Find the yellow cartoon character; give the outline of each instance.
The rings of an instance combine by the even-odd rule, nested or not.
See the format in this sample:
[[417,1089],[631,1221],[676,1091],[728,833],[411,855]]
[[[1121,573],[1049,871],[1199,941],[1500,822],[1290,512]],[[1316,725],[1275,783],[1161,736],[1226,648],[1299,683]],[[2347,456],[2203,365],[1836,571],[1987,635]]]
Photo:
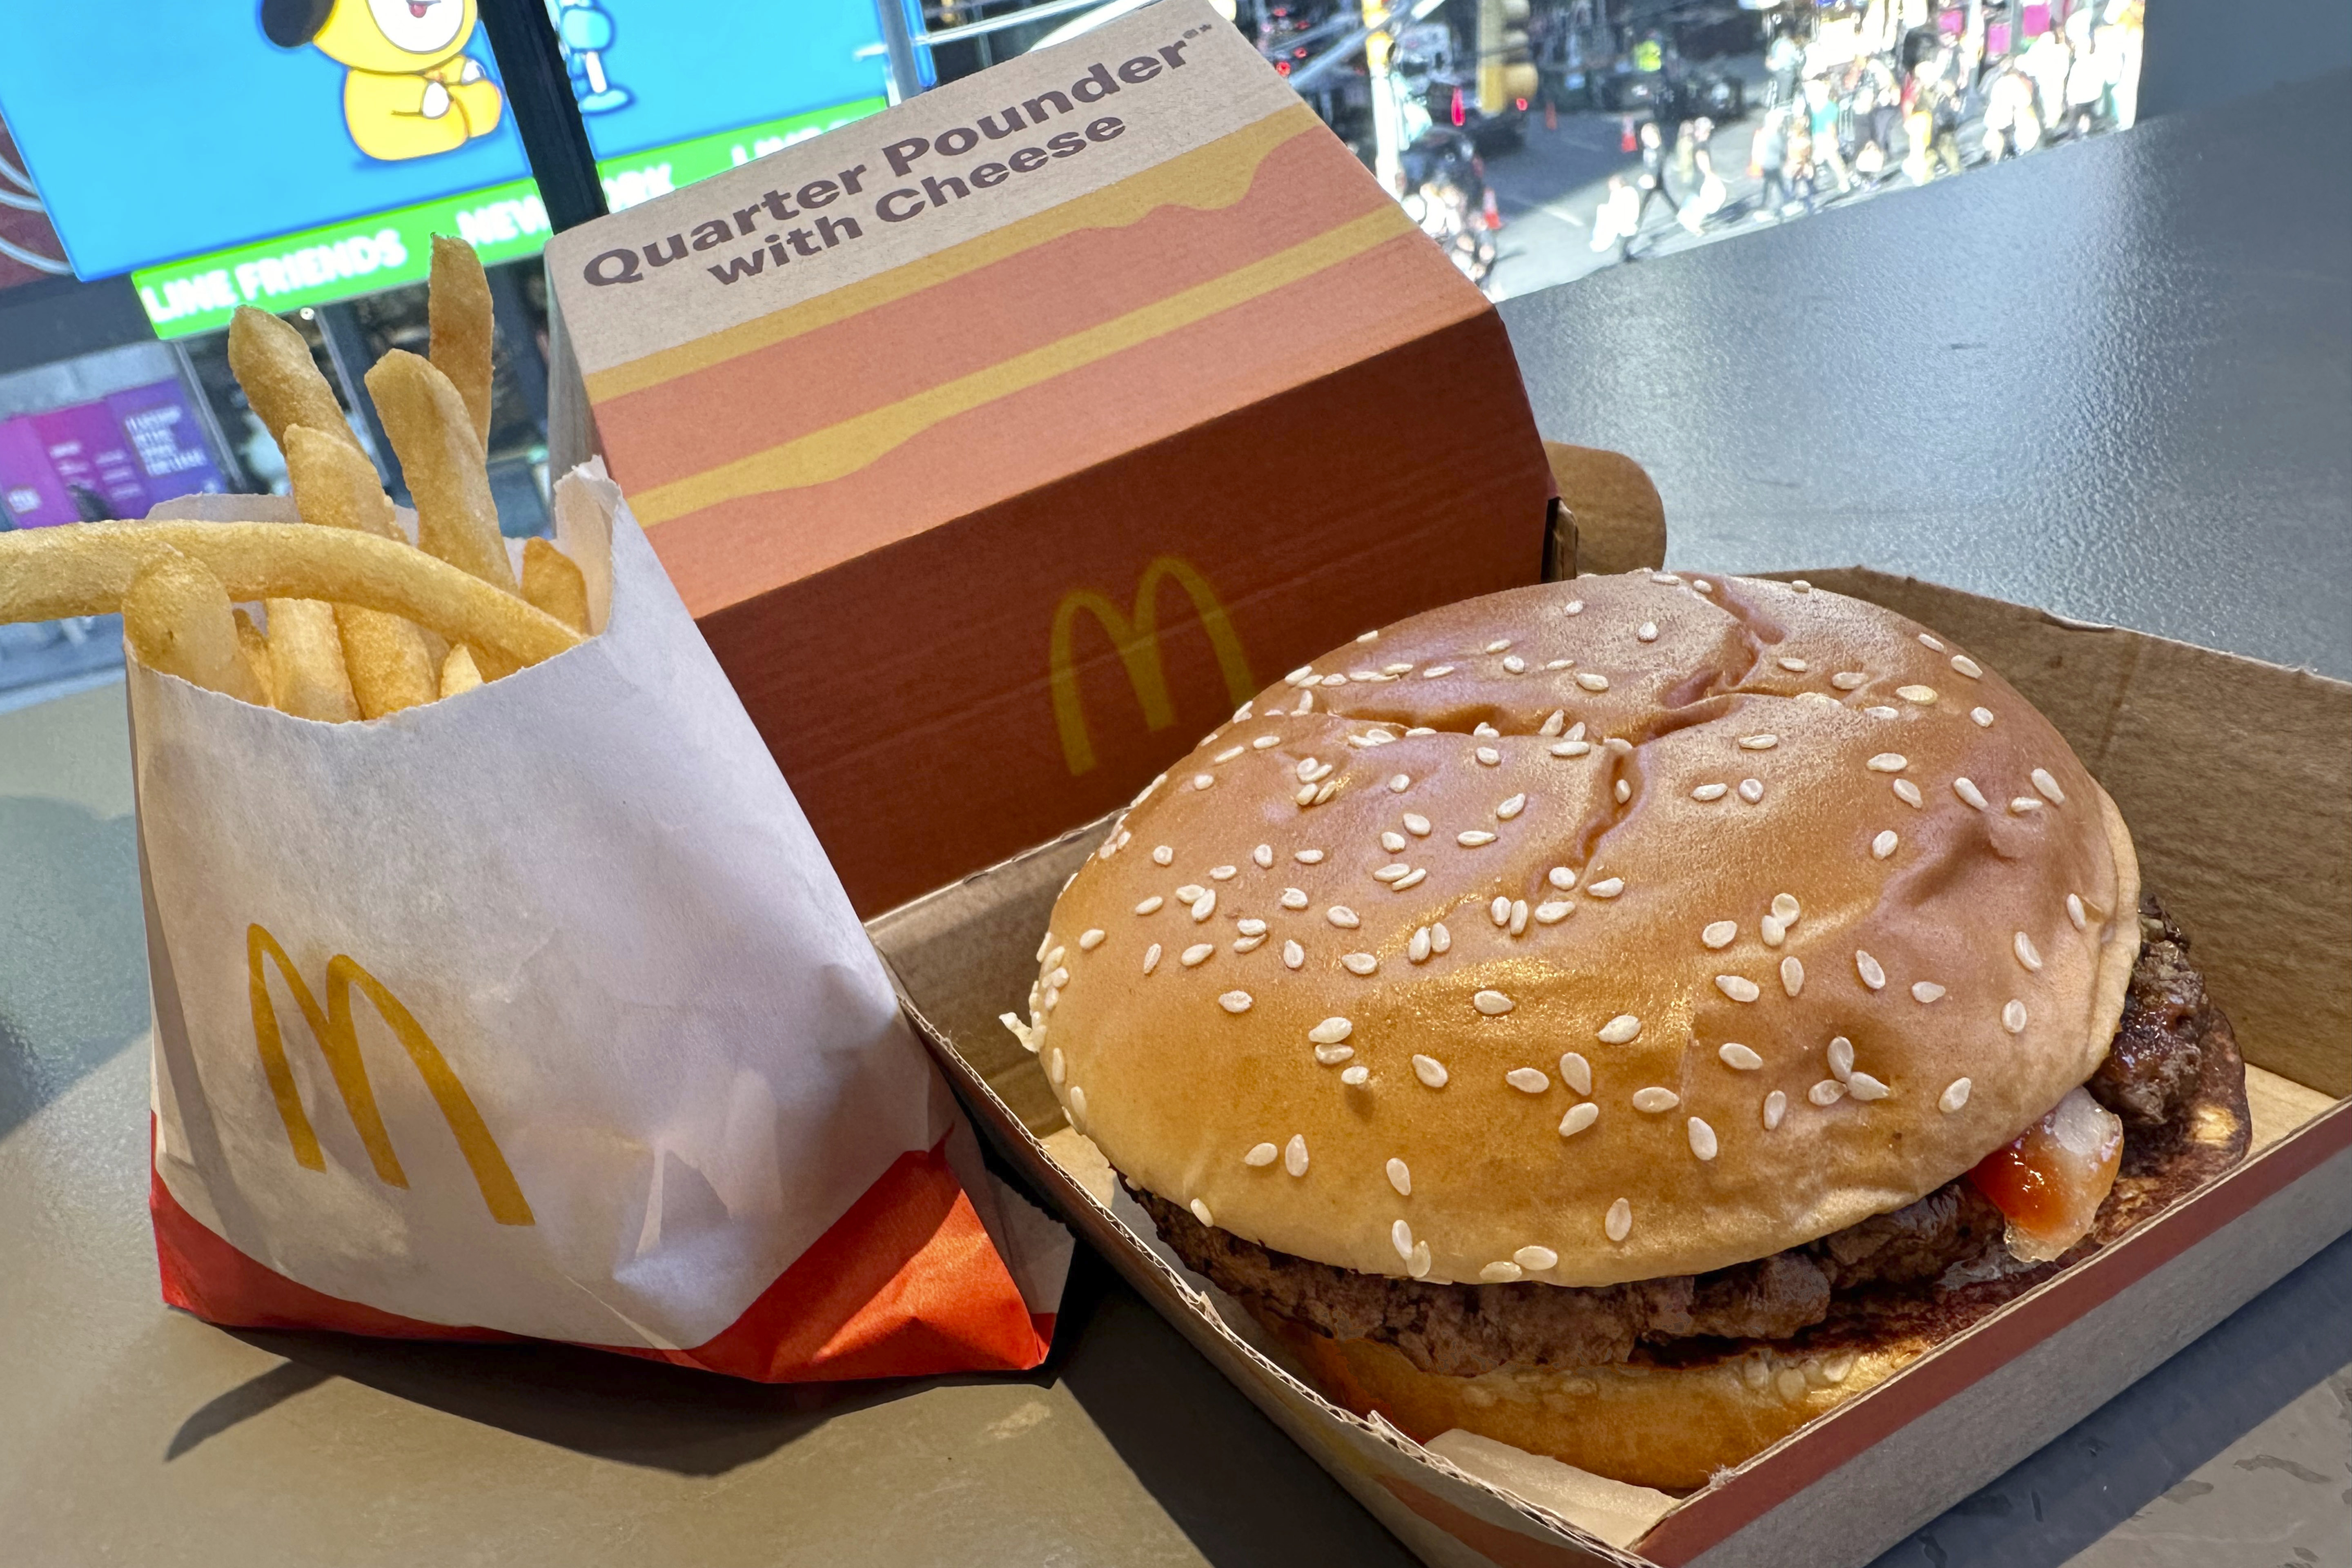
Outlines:
[[450,151],[495,130],[503,111],[502,95],[478,61],[462,52],[478,25],[478,0],[261,0],[260,24],[270,42],[289,49],[310,44],[348,68],[343,91],[345,121],[352,138],[364,155],[384,161],[406,160]]

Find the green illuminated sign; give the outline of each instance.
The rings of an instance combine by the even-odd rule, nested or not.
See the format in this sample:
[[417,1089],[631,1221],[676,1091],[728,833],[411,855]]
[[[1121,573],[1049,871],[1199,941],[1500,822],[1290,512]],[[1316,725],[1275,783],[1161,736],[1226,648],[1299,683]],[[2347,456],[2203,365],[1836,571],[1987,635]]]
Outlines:
[[[433,234],[453,234],[472,243],[486,265],[538,255],[549,236],[549,224],[534,182],[526,179],[135,271],[131,279],[156,333],[163,340],[226,328],[236,306],[251,303],[277,313],[426,279]],[[887,100],[877,96],[598,163],[608,207],[616,212],[883,109]]]

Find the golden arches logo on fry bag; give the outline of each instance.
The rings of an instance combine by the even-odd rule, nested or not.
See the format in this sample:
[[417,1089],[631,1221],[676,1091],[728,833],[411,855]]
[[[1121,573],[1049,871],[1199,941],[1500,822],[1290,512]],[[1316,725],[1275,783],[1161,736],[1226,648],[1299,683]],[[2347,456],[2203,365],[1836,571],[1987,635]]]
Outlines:
[[252,1023],[262,1067],[298,1164],[312,1171],[325,1170],[324,1154],[299,1093],[285,1048],[276,1006],[269,993],[264,959],[272,960],[307,1023],[379,1180],[404,1190],[409,1184],[380,1111],[359,1046],[350,994],[355,986],[366,996],[408,1055],[459,1146],[491,1215],[501,1226],[534,1226],[534,1216],[510,1168],[460,1078],[423,1026],[389,988],[347,954],[335,954],[326,966],[325,1005],[321,1006],[279,942],[258,923],[249,926],[247,942]]
[[1196,567],[1176,556],[1162,555],[1150,562],[1138,583],[1131,618],[1100,593],[1082,588],[1065,593],[1054,615],[1049,647],[1049,686],[1056,727],[1069,773],[1079,776],[1097,765],[1085,718],[1073,646],[1076,623],[1080,614],[1090,614],[1106,632],[1123,664],[1150,731],[1168,729],[1175,720],[1159,644],[1158,595],[1162,582],[1172,580],[1186,592],[1199,616],[1232,701],[1238,706],[1256,690],[1241,642],[1213,587]]

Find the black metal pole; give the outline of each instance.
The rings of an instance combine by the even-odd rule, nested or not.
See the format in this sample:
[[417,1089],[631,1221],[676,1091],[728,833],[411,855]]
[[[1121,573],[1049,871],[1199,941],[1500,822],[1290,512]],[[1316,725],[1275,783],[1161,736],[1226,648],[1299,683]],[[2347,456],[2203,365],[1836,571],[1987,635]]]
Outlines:
[[490,40],[504,90],[552,230],[560,232],[604,215],[607,210],[586,129],[578,110],[554,26],[544,0],[480,0],[480,21]]

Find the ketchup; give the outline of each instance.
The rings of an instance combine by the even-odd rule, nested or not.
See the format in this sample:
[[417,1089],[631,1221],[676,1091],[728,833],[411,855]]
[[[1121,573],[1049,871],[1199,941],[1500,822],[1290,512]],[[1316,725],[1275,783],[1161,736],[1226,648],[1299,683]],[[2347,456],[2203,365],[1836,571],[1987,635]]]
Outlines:
[[2116,1176],[2122,1146],[2122,1123],[2079,1087],[2072,1090],[2051,1111],[2010,1143],[1993,1152],[1969,1173],[1971,1183],[2006,1216],[2005,1241],[2012,1255],[2027,1262],[2053,1261],[2087,1235]]

